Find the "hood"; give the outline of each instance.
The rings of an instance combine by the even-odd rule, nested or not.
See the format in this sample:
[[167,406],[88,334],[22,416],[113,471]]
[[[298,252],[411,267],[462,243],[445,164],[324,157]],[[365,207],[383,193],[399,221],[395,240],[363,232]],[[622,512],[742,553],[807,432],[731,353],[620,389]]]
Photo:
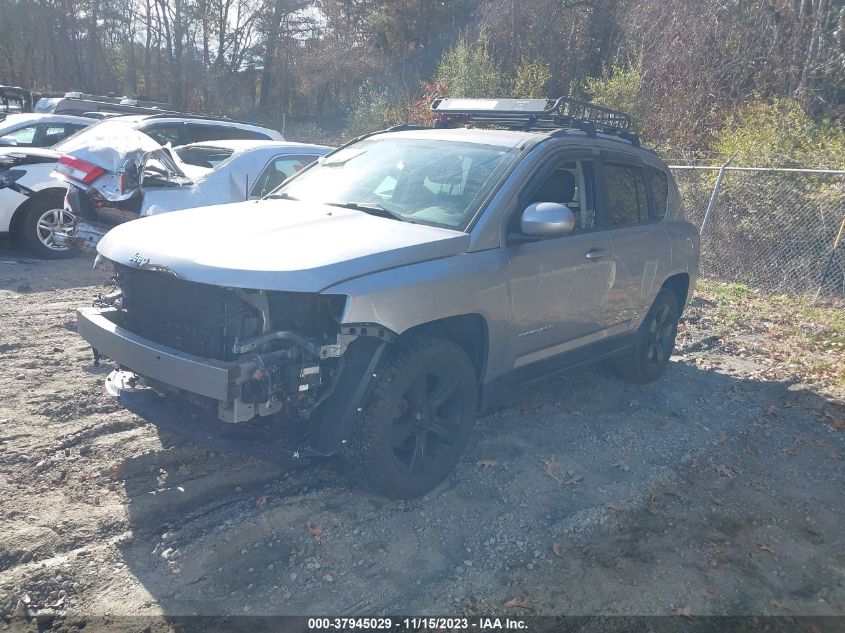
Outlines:
[[192,209],[142,218],[113,228],[98,244],[98,252],[106,258],[127,266],[166,270],[185,280],[221,286],[284,291],[318,292],[345,280],[382,270],[463,253],[468,248],[471,236],[462,232],[373,216],[359,211],[286,200],[260,200]]
[[133,128],[126,126],[114,127],[105,127],[101,130],[96,126],[77,138],[71,138],[61,144],[61,152],[96,165],[114,173],[118,171],[125,158],[141,157],[145,152],[153,151],[162,147],[149,136]]

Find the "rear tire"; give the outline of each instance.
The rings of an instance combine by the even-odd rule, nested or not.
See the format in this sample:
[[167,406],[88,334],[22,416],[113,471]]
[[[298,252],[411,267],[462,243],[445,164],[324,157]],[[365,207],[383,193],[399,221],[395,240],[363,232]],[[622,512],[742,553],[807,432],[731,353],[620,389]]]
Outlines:
[[474,367],[464,350],[450,341],[426,335],[421,335],[395,343],[378,376],[373,394],[359,418],[348,446],[347,457],[356,478],[366,485],[393,499],[408,499],[418,497],[432,490],[446,478],[458,462],[470,437],[477,410],[477,381]]
[[664,288],[659,292],[635,336],[633,346],[616,359],[616,369],[620,377],[631,382],[640,383],[652,382],[661,376],[668,365],[674,347],[679,317],[678,299],[671,290]]
[[28,206],[20,226],[20,237],[27,248],[36,256],[47,259],[57,259],[72,256],[73,252],[66,247],[60,247],[53,243],[53,236],[56,232],[71,229],[73,225],[73,215],[63,209],[63,199],[55,196],[50,195],[34,199]]

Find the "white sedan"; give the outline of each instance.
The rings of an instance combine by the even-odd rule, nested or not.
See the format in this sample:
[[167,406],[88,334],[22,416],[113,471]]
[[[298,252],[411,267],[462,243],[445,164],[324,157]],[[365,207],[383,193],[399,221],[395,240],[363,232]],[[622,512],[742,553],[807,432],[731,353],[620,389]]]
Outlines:
[[[202,206],[208,206],[262,198],[296,173],[333,149],[327,146],[278,141],[227,140],[189,144],[175,148],[166,147],[145,151],[117,152],[109,149],[85,150],[60,158],[56,172],[70,185],[64,209],[76,218],[76,227],[67,237],[58,236],[58,241],[74,249],[92,250],[101,236],[115,225],[144,216]],[[103,166],[105,173],[98,179],[86,185],[73,177],[74,161]]]
[[78,116],[35,113],[22,113],[20,114],[10,114],[0,121],[0,146],[25,147],[51,147],[73,134],[97,122],[96,119]]

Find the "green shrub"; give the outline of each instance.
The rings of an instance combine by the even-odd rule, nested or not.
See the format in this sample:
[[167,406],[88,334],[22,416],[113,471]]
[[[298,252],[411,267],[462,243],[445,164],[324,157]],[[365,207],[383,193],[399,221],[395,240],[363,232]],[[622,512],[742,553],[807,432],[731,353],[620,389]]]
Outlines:
[[507,96],[511,88],[511,83],[507,75],[494,58],[490,50],[488,36],[482,32],[477,42],[471,42],[466,39],[462,39],[441,57],[436,74],[436,82],[443,86],[448,97],[478,98]]
[[[638,63],[626,66],[613,64],[603,77],[586,77],[581,84],[575,86],[575,93],[593,102],[629,113],[642,128],[647,128],[646,121],[647,110],[643,105],[641,98],[641,92],[643,84],[642,66]],[[647,130],[640,129],[645,134]]]
[[378,89],[366,82],[360,89],[357,103],[348,115],[343,137],[351,138],[408,121],[410,107],[409,101],[405,95],[392,95],[385,89]]
[[515,69],[513,84],[511,95],[516,98],[533,98],[546,97],[545,88],[551,77],[551,73],[548,65],[541,60],[521,57]]
[[807,115],[799,103],[791,99],[785,98],[767,102],[754,99],[728,119],[726,125],[718,134],[713,148],[726,157],[736,154],[735,163],[740,165],[771,166],[803,165],[809,167],[841,167],[845,161],[845,131],[839,126],[825,120],[818,123]]

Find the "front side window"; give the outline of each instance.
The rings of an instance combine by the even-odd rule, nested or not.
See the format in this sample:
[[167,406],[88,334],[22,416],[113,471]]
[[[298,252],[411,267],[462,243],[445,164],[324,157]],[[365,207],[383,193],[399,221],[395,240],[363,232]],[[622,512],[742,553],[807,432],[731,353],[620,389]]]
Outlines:
[[366,139],[318,160],[317,164],[273,193],[270,197],[280,197],[348,207],[405,221],[462,229],[467,227],[482,203],[515,160],[519,150],[512,147],[435,139],[420,139],[388,137]]
[[270,193],[275,189],[283,182],[317,159],[317,155],[282,155],[273,159],[256,180],[256,182],[249,195],[255,197],[262,197]]
[[586,231],[594,229],[596,225],[594,184],[592,161],[577,161],[565,162],[556,166],[549,175],[544,178],[530,196],[530,202],[554,202],[566,205],[574,214],[576,221],[573,232]]
[[634,224],[649,220],[649,207],[645,184],[640,168],[628,165],[606,164],[604,168],[609,208],[610,222],[613,226]]
[[38,125],[32,125],[20,128],[5,135],[14,138],[18,145],[31,145],[34,141]]

